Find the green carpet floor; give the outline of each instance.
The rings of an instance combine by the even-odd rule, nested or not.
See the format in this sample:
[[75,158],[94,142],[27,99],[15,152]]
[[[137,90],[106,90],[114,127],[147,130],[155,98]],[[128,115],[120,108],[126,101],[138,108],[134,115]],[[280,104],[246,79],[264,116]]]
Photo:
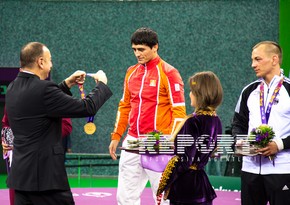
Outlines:
[[[73,188],[96,187],[107,187],[105,188],[117,187],[117,177],[91,177],[93,178],[88,177],[84,177],[78,178],[79,177],[70,176],[69,179],[70,186]],[[220,190],[240,190],[240,178],[238,177],[233,177],[213,176],[209,176],[209,178],[214,188]],[[0,175],[0,189],[7,189],[6,182],[7,175]],[[150,187],[150,184],[148,182],[147,187]]]

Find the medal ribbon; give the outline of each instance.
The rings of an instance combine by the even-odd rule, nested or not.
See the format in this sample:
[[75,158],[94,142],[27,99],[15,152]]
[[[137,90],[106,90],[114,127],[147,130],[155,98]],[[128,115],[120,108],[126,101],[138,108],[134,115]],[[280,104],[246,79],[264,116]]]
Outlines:
[[[86,98],[85,97],[84,87],[83,84],[80,84],[78,85],[80,93],[82,99]],[[90,123],[88,122],[93,122],[94,120],[94,116],[91,116],[87,118],[87,122]]]
[[282,77],[275,89],[272,95],[266,110],[266,114],[265,112],[264,99],[264,84],[265,83],[261,82],[260,87],[260,109],[262,124],[268,124],[268,122],[269,118],[273,103],[277,96],[283,83],[284,78]]

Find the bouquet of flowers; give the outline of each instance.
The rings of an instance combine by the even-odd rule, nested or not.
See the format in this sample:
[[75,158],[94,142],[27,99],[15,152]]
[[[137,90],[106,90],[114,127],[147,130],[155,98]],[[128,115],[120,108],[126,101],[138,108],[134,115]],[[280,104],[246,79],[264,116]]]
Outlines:
[[7,150],[3,150],[3,159],[4,159],[8,160],[6,161],[9,165],[9,167],[11,167],[12,159],[12,152],[14,137],[12,130],[10,127],[3,127],[1,131],[2,142],[8,145],[11,149]]
[[120,148],[123,149],[123,150],[141,155],[141,166],[144,168],[157,172],[163,172],[168,162],[174,155],[174,142],[169,140],[169,136],[163,135],[163,133],[157,130],[153,130],[153,131],[143,135],[140,135],[138,139],[134,140],[128,140],[127,143],[128,143],[126,148]]
[[[272,128],[268,125],[267,124],[263,124],[256,128],[253,128],[251,132],[249,137],[250,145],[252,145],[256,147],[257,148],[262,148],[266,147],[269,142],[274,138],[275,134],[275,133]],[[273,161],[275,157],[275,155],[272,155],[268,158],[272,161]]]
[[163,136],[163,133],[157,130],[153,130],[153,131],[139,137],[139,139],[135,140],[129,140],[127,141],[128,145],[128,149],[137,149],[140,151],[139,154],[151,153],[154,154],[162,153],[166,151],[173,151],[174,149],[173,145],[175,144],[169,140],[167,137]]
[[157,130],[155,130],[153,131],[148,133],[149,136],[147,138],[148,141],[150,141],[154,142],[153,148],[155,152],[159,151],[160,147],[160,137],[162,134],[163,133]]
[[12,131],[10,127],[3,127],[1,131],[2,141],[9,146],[13,146],[13,144],[14,136]]
[[169,136],[167,136],[163,135],[163,133],[157,130],[154,130],[145,135],[145,139],[143,136],[142,143],[139,144],[148,152],[152,154],[173,154],[174,150],[174,142],[169,140]]
[[[150,132],[144,136],[146,136],[146,138],[143,137],[137,140],[128,140],[128,148],[134,149],[135,148],[141,148],[139,147],[145,148],[145,147],[151,151],[158,151],[160,147],[160,137],[162,134],[163,133],[156,130]],[[148,144],[152,144],[153,142],[154,144],[153,146],[149,146],[147,147]]]

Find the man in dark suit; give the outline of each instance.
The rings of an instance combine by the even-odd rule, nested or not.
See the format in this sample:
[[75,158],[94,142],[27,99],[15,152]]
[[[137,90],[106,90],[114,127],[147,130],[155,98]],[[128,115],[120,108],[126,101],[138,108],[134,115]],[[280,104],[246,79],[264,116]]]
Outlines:
[[36,205],[68,205],[75,204],[70,189],[64,164],[64,151],[62,146],[61,131],[61,119],[66,117],[71,118],[94,116],[100,107],[109,99],[112,94],[107,85],[107,77],[103,71],[99,71],[93,75],[96,82],[96,87],[83,99],[78,99],[71,96],[70,88],[75,85],[84,83],[86,73],[82,71],[77,71],[58,85],[50,81],[44,80],[47,78],[52,67],[51,55],[49,50],[44,44],[37,42],[30,42],[21,49],[20,56],[21,70],[17,77],[8,87],[6,97],[6,108],[10,125],[14,134],[14,145],[11,170],[7,181],[8,187],[15,189],[15,205],[31,204]]

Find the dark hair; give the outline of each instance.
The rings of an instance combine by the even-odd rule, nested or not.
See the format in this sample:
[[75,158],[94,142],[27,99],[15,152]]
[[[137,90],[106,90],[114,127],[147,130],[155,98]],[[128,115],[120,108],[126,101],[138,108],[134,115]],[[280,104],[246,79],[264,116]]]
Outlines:
[[43,54],[43,48],[46,47],[44,44],[37,42],[31,42],[23,46],[20,52],[20,63],[22,68],[25,67],[30,67],[37,59],[39,57]]
[[219,79],[213,72],[209,71],[202,71],[204,72],[199,72],[189,78],[189,82],[191,93],[195,96],[196,100],[196,111],[201,110],[208,111],[212,111],[216,109],[221,103],[223,98],[223,91],[222,86]]
[[158,36],[156,32],[149,28],[143,27],[138,29],[132,34],[131,39],[131,46],[132,44],[139,45],[146,45],[150,47],[151,48],[157,44],[158,44]]
[[278,55],[279,59],[279,63],[281,66],[282,62],[282,49],[279,44],[273,41],[262,41],[257,44],[252,48],[253,50],[258,47],[262,45],[265,45],[266,47],[266,52],[270,53],[274,53],[274,54]]

